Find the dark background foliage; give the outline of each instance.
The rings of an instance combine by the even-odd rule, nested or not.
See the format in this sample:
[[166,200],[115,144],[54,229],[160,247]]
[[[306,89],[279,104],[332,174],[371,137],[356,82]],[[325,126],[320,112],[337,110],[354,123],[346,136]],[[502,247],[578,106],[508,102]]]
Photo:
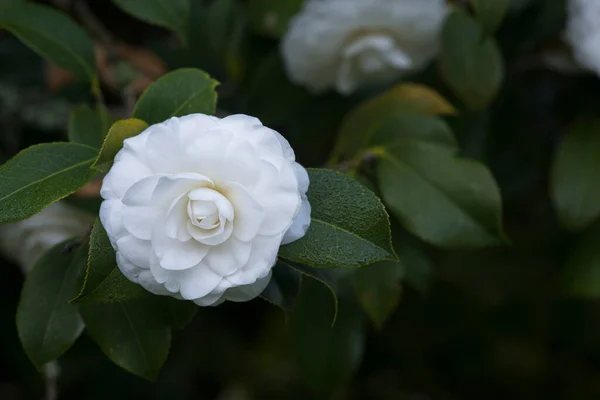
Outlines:
[[[566,262],[582,234],[568,233],[560,227],[549,199],[549,168],[555,150],[573,122],[595,114],[600,104],[600,82],[596,76],[564,74],[549,68],[543,55],[565,51],[558,40],[565,23],[565,1],[535,0],[521,12],[508,14],[496,37],[506,60],[506,77],[496,101],[487,110],[463,113],[449,120],[466,156],[486,162],[501,187],[505,228],[512,245],[477,251],[442,251],[410,238],[410,247],[422,250],[405,273],[400,304],[380,331],[369,325],[362,363],[353,378],[335,391],[336,398],[363,399],[594,399],[600,397],[600,304],[594,299],[574,299],[564,294]],[[313,96],[288,81],[277,53],[277,41],[251,30],[245,1],[208,15],[205,1],[195,12],[188,47],[183,49],[168,31],[135,20],[107,1],[91,0],[75,2],[45,2],[64,9],[89,30],[106,53],[101,71],[115,80],[101,87],[110,110],[118,116],[128,115],[128,101],[150,80],[170,69],[188,65],[204,69],[221,82],[218,113],[249,113],[289,138],[300,162],[307,166],[322,166],[332,148],[341,119],[354,105],[378,92],[364,93],[347,98],[332,94]],[[317,396],[300,372],[282,312],[260,299],[247,303],[200,309],[194,321],[183,331],[176,332],[170,356],[156,383],[146,382],[114,366],[85,335],[60,361],[60,399],[126,399],[133,398],[212,399],[312,398]],[[86,86],[61,75],[10,34],[0,30],[0,159],[4,161],[33,143],[65,140],[68,117],[72,106],[93,101]],[[2,262],[0,274],[0,399],[42,398],[45,388],[44,380],[27,359],[17,337],[14,320],[23,278],[17,266]],[[411,80],[429,84],[454,101],[433,66]],[[322,371],[322,379],[336,381],[336,369],[347,368],[342,359]],[[110,35],[111,49],[101,32],[90,27],[89,13],[102,23]],[[114,48],[122,43],[130,46],[127,57]]]

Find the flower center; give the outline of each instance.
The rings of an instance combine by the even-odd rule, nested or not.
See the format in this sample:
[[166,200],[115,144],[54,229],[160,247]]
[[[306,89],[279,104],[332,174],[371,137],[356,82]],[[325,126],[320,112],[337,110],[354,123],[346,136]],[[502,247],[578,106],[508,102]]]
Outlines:
[[209,188],[200,188],[190,191],[187,195],[188,199],[187,206],[187,215],[189,220],[188,231],[193,238],[202,243],[209,244],[221,243],[227,239],[231,233],[231,230],[234,217],[234,210],[232,205],[228,199],[216,190]]

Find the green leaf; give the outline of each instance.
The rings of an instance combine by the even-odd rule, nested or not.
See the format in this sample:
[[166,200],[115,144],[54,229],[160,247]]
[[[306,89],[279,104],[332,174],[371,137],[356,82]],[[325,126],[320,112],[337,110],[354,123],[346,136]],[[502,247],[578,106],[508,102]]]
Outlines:
[[248,16],[251,27],[259,33],[272,38],[278,38],[284,34],[287,30],[289,21],[293,16],[301,10],[304,0],[288,0],[284,1],[278,0],[249,0],[248,5]]
[[445,148],[452,152],[458,151],[458,144],[448,124],[440,118],[433,116],[416,114],[398,113],[398,114],[383,121],[380,125],[372,134],[369,145],[375,147],[381,146],[385,147],[394,145],[405,139],[417,140],[437,145],[441,148]]
[[129,372],[149,380],[155,380],[160,369],[166,360],[169,352],[171,337],[171,333],[169,325],[165,323],[156,309],[156,302],[154,298],[145,299],[109,304],[88,304],[79,306],[88,333],[108,358],[116,364]]
[[578,230],[585,228],[600,217],[600,121],[577,123],[564,138],[556,153],[551,172],[551,194],[559,218],[563,225],[569,229]]
[[340,173],[325,169],[309,169],[310,186],[307,194],[312,210],[310,227],[303,238],[280,248],[279,257],[297,263],[319,268],[360,267],[377,261],[396,259],[391,243],[389,219],[382,203],[372,192],[355,180]]
[[48,362],[55,360],[71,347],[83,330],[84,325],[76,306],[69,304],[69,300],[74,296],[76,279],[85,266],[85,258],[87,251],[87,245],[70,252],[68,248],[74,241],[70,240],[54,247],[43,256],[26,278],[17,310],[16,320],[18,333],[25,352],[38,369]]
[[479,21],[484,28],[487,34],[493,34],[501,24],[510,6],[511,0],[470,0],[473,6],[476,15]]
[[[404,129],[417,130],[439,130],[434,125],[446,125],[442,121],[432,116],[439,115],[452,115],[457,112],[452,105],[437,92],[426,86],[410,83],[404,83],[396,86],[385,93],[363,103],[351,111],[342,123],[333,156],[335,163],[341,158],[349,158],[373,144],[375,132],[381,130],[382,126],[395,123],[400,132],[404,132]],[[454,143],[454,138],[450,135],[442,133],[442,140]]]
[[101,109],[92,109],[88,106],[83,105],[73,110],[70,117],[68,131],[69,141],[82,144],[99,149],[101,148],[108,131],[114,120],[111,116]]
[[178,329],[183,329],[193,320],[198,310],[199,306],[192,302],[193,301],[180,300],[170,297],[160,297],[154,296],[154,299],[158,304],[156,308],[161,314],[164,322],[173,328]]
[[293,268],[285,262],[279,261],[272,270],[272,277],[268,285],[259,297],[278,307],[286,313],[292,309],[298,293],[302,277],[301,273]]
[[128,138],[139,134],[148,128],[148,124],[141,120],[134,118],[117,121],[111,126],[102,145],[102,147],[92,167],[95,169],[105,173],[109,170],[113,163],[114,158],[118,152],[123,146],[123,141]]
[[401,287],[400,283],[403,273],[403,267],[401,263],[390,261],[382,261],[356,271],[353,277],[355,287],[360,305],[379,330],[383,328],[384,324],[399,304],[401,292]]
[[407,233],[401,237],[393,237],[395,247],[403,268],[403,282],[407,285],[409,285],[423,295],[429,294],[433,276],[433,264],[416,238]]
[[574,297],[593,298],[600,297],[600,226],[596,226],[592,228],[583,236],[571,255],[566,264],[562,281],[567,294]]
[[333,270],[312,268],[304,265],[288,262],[279,258],[273,272],[274,276],[271,282],[275,281],[275,287],[270,283],[261,295],[262,298],[281,308],[285,313],[289,312],[294,305],[299,292],[299,288],[303,277],[307,277],[317,281],[323,285],[330,291],[334,309],[331,323],[332,327],[336,321],[338,310],[338,278]]
[[14,6],[8,7],[0,13],[0,27],[9,30],[24,43],[44,58],[73,73],[76,77],[93,82],[97,80],[96,73],[96,64],[93,44],[88,34],[68,17],[63,13],[49,7],[25,2],[17,2]]
[[331,327],[331,321],[334,311],[327,288],[312,279],[304,279],[302,283],[296,306],[294,308],[291,321],[293,342],[299,365],[307,382],[312,389],[321,392],[328,392],[345,384],[352,376],[359,366],[364,351],[365,328],[361,313],[354,304],[349,301],[341,301],[338,317],[335,325]]
[[406,229],[427,242],[446,248],[487,246],[502,243],[503,235],[501,225],[501,199],[499,190],[492,175],[484,165],[474,161],[458,158],[443,147],[413,140],[403,140],[402,142],[387,149],[378,167],[378,179],[383,198],[390,210],[403,224]]
[[183,68],[171,72],[163,76],[147,88],[138,100],[133,112],[133,116],[150,124],[162,122],[173,116],[182,116],[194,113],[214,114],[216,107],[217,95],[215,89],[218,83],[207,74],[199,69]]
[[72,301],[75,303],[109,303],[125,301],[135,299],[149,295],[149,293],[139,285],[128,280],[120,271],[116,263],[116,257],[115,252],[111,245],[106,232],[99,219],[96,219],[91,235],[88,259],[84,283],[78,295]]
[[113,0],[114,3],[125,12],[135,17],[148,23],[157,25],[171,30],[175,32],[183,43],[186,43],[187,36],[188,22],[190,10],[190,0]]
[[96,156],[97,150],[87,146],[73,143],[46,143],[33,146],[24,150],[0,167],[0,223],[10,222],[25,219],[39,212],[46,207],[81,188],[94,177],[95,173],[90,167]]
[[0,0],[0,8],[1,8],[13,5],[17,3],[21,3],[25,1],[26,0]]
[[439,66],[442,77],[447,84],[469,109],[475,110],[484,108],[490,104],[496,96],[504,77],[504,67],[502,55],[493,37],[484,37],[481,26],[462,10],[455,8],[449,15],[445,23],[442,35],[442,48],[439,60]]

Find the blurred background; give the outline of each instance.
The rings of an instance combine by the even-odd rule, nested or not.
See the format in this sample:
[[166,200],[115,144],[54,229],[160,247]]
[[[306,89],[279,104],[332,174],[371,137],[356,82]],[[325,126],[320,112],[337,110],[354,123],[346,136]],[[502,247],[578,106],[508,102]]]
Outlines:
[[[394,227],[408,248],[399,305],[382,327],[364,324],[365,341],[352,344],[351,355],[333,353],[316,374],[334,388],[327,396],[340,399],[448,400],[461,399],[600,399],[600,303],[593,298],[577,299],[565,295],[566,263],[582,234],[571,234],[560,228],[549,199],[548,172],[553,153],[573,120],[596,114],[600,106],[600,79],[577,68],[561,38],[567,16],[564,0],[528,0],[511,8],[496,36],[506,62],[506,78],[496,101],[490,108],[449,119],[465,156],[486,162],[500,185],[504,203],[503,218],[511,246],[475,251],[442,251],[422,243]],[[95,41],[103,95],[110,112],[116,117],[128,116],[137,97],[149,83],[169,70],[183,66],[203,68],[220,81],[218,114],[245,113],[256,116],[290,140],[298,159],[304,166],[323,166],[331,150],[342,118],[356,105],[378,92],[363,92],[347,97],[332,93],[316,96],[288,81],[279,54],[277,37],[284,27],[262,15],[246,1],[192,1],[189,41],[185,47],[168,31],[133,18],[106,0],[58,0],[41,2],[66,11],[90,33]],[[262,300],[200,309],[191,325],[175,334],[170,356],[155,384],[129,374],[112,364],[85,334],[58,362],[60,373],[55,383],[37,372],[21,349],[14,322],[23,276],[19,267],[4,259],[0,268],[0,400],[50,398],[57,383],[60,399],[297,399],[325,397],[299,365],[289,334],[289,322],[281,311]],[[76,81],[69,73],[45,62],[7,31],[0,31],[0,162],[33,143],[66,140],[70,110],[79,104],[94,104],[87,85]],[[434,64],[409,80],[427,84],[452,99],[452,95],[439,81]],[[97,199],[73,200],[77,207],[97,207]],[[289,15],[298,10],[298,2],[289,0]]]

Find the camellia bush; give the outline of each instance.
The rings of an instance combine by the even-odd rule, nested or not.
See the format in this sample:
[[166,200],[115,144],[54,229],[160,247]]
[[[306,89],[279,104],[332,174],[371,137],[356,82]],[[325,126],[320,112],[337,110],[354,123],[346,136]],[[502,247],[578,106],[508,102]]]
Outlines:
[[[593,38],[600,28],[600,7],[591,1],[427,0],[172,0],[52,1],[0,0],[0,65],[0,100],[14,106],[0,115],[3,132],[0,193],[0,251],[25,273],[17,307],[10,310],[23,351],[43,378],[46,399],[64,391],[79,399],[93,396],[78,388],[77,366],[94,364],[96,350],[130,374],[156,382],[205,375],[232,391],[229,398],[288,398],[335,395],[339,398],[430,398],[484,398],[507,382],[497,398],[547,397],[564,360],[552,352],[554,342],[567,349],[578,338],[553,337],[553,306],[566,298],[599,296],[600,136],[597,111],[600,44]],[[571,392],[582,377],[562,381],[566,398],[587,398],[600,391],[598,385]],[[595,376],[585,362],[571,362],[585,376]],[[13,288],[19,277],[2,275],[3,284]],[[233,337],[242,334],[253,338],[254,348]],[[190,398],[214,398],[200,390]],[[195,357],[191,342],[205,355]],[[31,65],[36,79],[24,74]]]

